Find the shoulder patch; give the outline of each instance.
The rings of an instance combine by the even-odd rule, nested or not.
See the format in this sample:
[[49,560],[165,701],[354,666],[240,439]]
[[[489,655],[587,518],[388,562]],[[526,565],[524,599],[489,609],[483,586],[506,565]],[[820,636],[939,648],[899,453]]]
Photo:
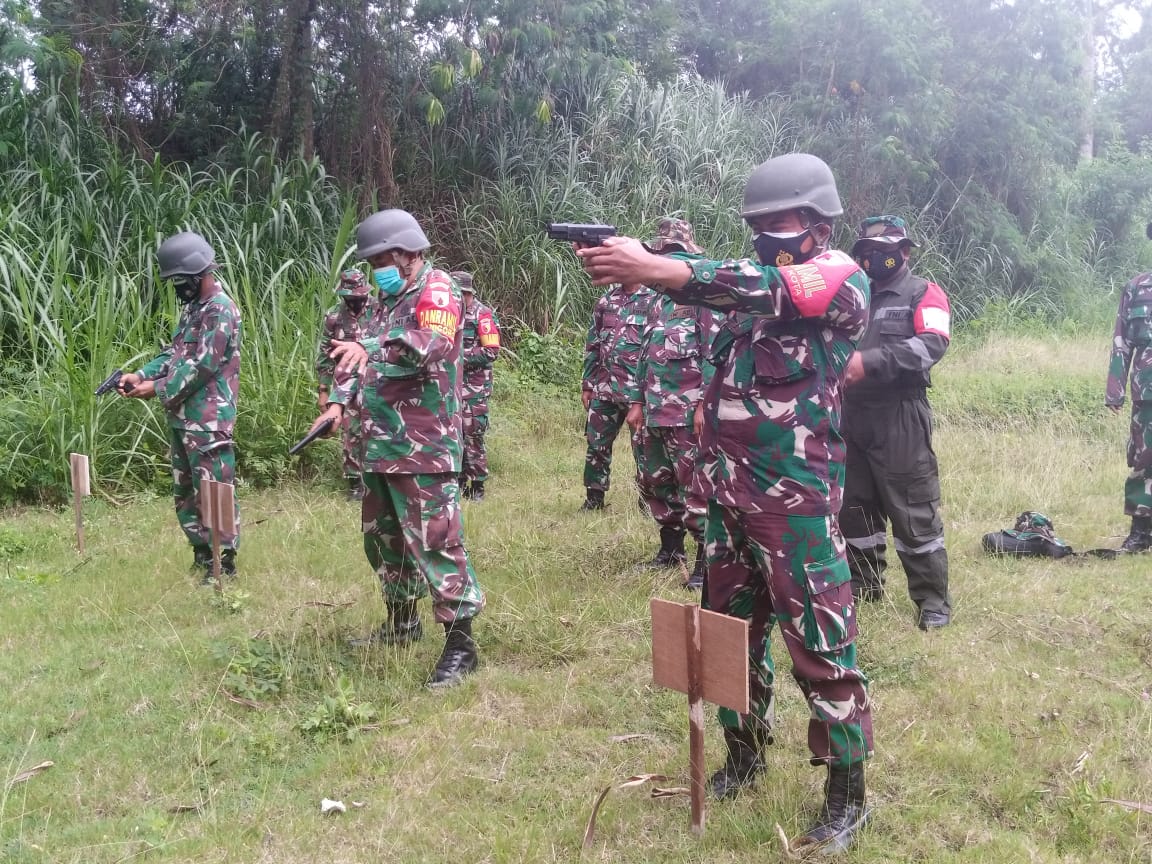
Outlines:
[[422,329],[429,329],[437,332],[449,339],[454,340],[459,327],[461,310],[459,302],[453,291],[450,278],[441,271],[432,270],[416,304],[416,317],[418,326]]
[[780,267],[779,271],[794,305],[803,317],[818,317],[828,309],[840,288],[849,277],[860,269],[852,259],[843,253],[833,250],[802,264]]

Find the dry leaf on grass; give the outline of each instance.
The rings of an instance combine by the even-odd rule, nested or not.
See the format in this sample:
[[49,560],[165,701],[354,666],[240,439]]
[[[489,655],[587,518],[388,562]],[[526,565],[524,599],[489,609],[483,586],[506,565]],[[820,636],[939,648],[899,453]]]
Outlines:
[[221,690],[226,698],[230,701],[252,709],[263,710],[266,706],[247,698],[236,695],[227,690]]
[[329,815],[335,813],[344,813],[348,810],[344,802],[324,798],[321,803],[321,815]]
[[10,787],[26,781],[36,776],[53,767],[55,763],[52,761],[45,761],[31,768],[21,772],[16,775],[8,782],[7,786]]
[[195,813],[201,811],[201,806],[198,804],[179,804],[171,806],[167,810],[168,813],[174,814]]
[[1131,811],[1137,811],[1148,814],[1152,814],[1152,804],[1114,799],[1100,799],[1098,803],[1114,804]]
[[668,779],[665,775],[657,774],[642,774],[632,776],[614,787],[610,786],[604,788],[598,795],[594,803],[593,808],[588,820],[581,847],[582,850],[587,849],[591,844],[594,838],[597,818],[602,803],[613,788],[620,789],[634,788],[655,781],[664,781]]
[[691,789],[688,787],[669,787],[665,788],[659,787],[654,787],[651,792],[651,798],[656,799],[683,796],[691,796]]
[[623,743],[638,740],[658,740],[655,735],[644,733],[631,733],[612,736],[609,738],[610,743]]
[[338,603],[325,601],[309,601],[293,608],[289,611],[295,612],[305,608],[316,608],[339,609],[350,607],[355,605],[355,601],[342,602]]

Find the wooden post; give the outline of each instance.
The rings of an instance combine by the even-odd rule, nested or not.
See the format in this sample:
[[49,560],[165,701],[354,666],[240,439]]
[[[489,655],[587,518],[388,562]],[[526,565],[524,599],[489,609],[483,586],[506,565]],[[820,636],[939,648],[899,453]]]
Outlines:
[[704,830],[706,797],[704,751],[704,700],[744,713],[749,711],[748,668],[748,625],[746,621],[704,610],[693,604],[683,604],[654,599],[651,603],[653,659],[653,679],[656,684],[686,693],[689,700],[689,728],[692,832],[701,837]]
[[211,532],[212,564],[212,576],[217,593],[222,591],[220,552],[220,533],[235,534],[234,485],[203,477],[200,484],[201,522]]
[[89,459],[86,454],[70,453],[70,474],[73,497],[77,549],[80,554],[84,554],[84,538],[82,504],[83,497],[90,495]]

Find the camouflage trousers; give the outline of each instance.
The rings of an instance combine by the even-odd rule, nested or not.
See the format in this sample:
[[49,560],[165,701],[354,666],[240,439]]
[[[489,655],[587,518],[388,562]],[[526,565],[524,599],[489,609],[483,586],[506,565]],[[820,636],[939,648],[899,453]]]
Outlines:
[[464,480],[484,482],[488,476],[488,469],[485,439],[489,423],[486,405],[483,413],[477,413],[473,407],[466,404],[462,413],[463,421],[463,465],[461,476]]
[[693,483],[697,458],[697,446],[696,437],[691,427],[644,427],[634,437],[637,466],[637,478],[640,494],[658,525],[688,530],[698,542],[703,542],[703,513],[707,503],[702,500],[689,507],[693,492]]
[[1125,514],[1131,516],[1152,516],[1152,402],[1134,402],[1132,408],[1132,414],[1127,456],[1127,464],[1132,470],[1125,483]]
[[[610,469],[614,442],[625,420],[628,408],[628,404],[593,399],[588,410],[585,432],[587,444],[586,462],[584,472],[584,486],[588,489],[608,490],[610,485]],[[636,445],[633,441],[634,453]]]
[[[201,432],[184,429],[169,428],[175,508],[179,524],[192,546],[204,548],[211,546],[211,533],[201,520],[200,479],[205,478],[235,484],[235,453],[231,434],[216,432]],[[240,512],[237,499],[235,505],[236,534],[221,534],[220,544],[223,549],[237,549],[239,545]]]
[[370,473],[363,474],[366,491],[362,504],[362,523],[366,556],[380,579],[383,596],[388,605],[415,600],[431,593],[436,622],[443,623],[473,618],[484,608],[485,600],[464,546],[457,474],[452,473],[415,475]]
[[343,474],[344,478],[359,478],[363,472],[364,441],[362,435],[361,402],[358,394],[354,400],[343,413],[342,426]]
[[741,728],[751,723],[770,733],[774,725],[774,665],[769,649],[772,622],[778,623],[793,664],[793,675],[810,706],[808,740],[812,762],[843,766],[864,761],[873,751],[871,706],[867,691],[867,679],[857,666],[855,642],[857,624],[844,543],[834,516],[805,517],[743,511],[708,502],[706,542],[707,570],[703,607],[749,621],[750,715],[741,715],[729,709],[720,709],[720,723],[728,728]]

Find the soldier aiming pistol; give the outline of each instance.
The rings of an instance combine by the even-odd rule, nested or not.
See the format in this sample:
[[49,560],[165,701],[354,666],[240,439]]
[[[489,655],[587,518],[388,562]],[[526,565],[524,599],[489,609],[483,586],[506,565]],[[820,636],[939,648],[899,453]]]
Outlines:
[[616,236],[617,232],[616,226],[597,224],[555,223],[546,223],[546,233],[549,239],[591,246],[599,246],[606,238]]

